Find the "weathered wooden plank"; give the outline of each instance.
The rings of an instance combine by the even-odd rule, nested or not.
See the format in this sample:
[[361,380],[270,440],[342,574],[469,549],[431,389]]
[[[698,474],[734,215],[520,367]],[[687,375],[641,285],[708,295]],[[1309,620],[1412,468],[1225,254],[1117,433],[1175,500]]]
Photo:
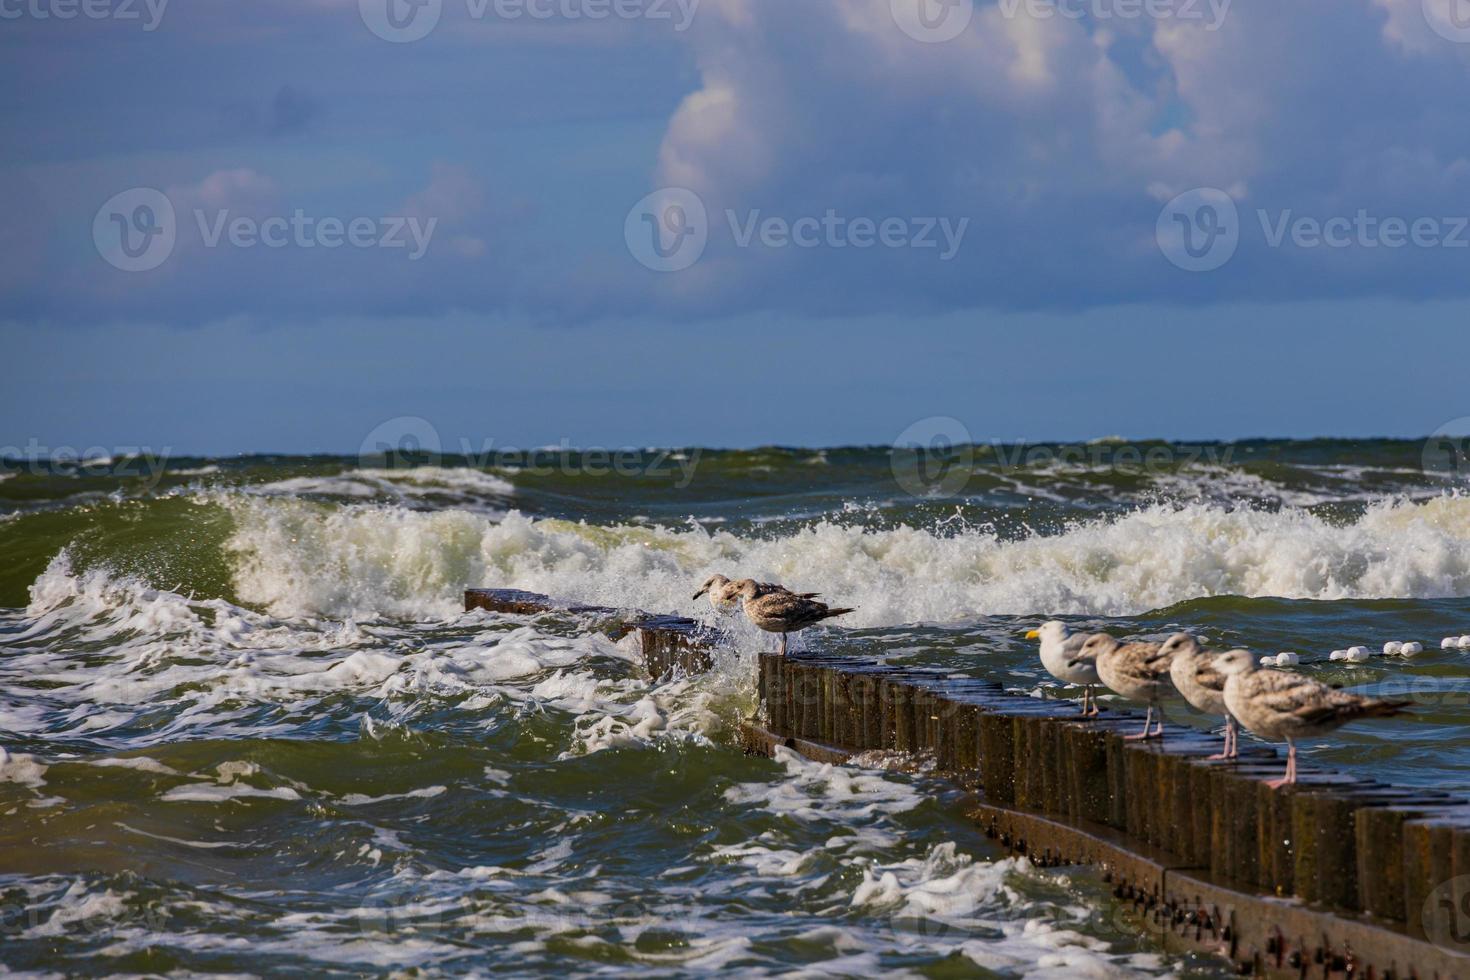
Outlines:
[[[1268,787],[1284,768],[1275,751],[1248,747],[1239,761],[1210,760],[1221,744],[1212,736],[1170,726],[1164,745],[1124,741],[1139,726],[1138,716],[1121,713],[1084,721],[1070,705],[1005,694],[992,685],[854,661],[808,658],[797,669],[845,674],[815,688],[815,697],[837,700],[865,690],[832,714],[831,735],[910,753],[933,753],[940,771],[977,790],[976,819],[1003,846],[1045,864],[1080,861],[1097,864],[1115,885],[1115,896],[1133,904],[1143,924],[1175,944],[1223,953],[1243,972],[1300,977],[1310,968],[1329,974],[1470,977],[1470,903],[1460,918],[1457,902],[1470,902],[1470,887],[1457,888],[1458,875],[1470,875],[1470,823],[1462,809],[1443,816],[1448,797],[1307,769],[1297,787]],[[807,726],[767,734],[768,744],[791,744],[820,758],[839,758],[847,749],[806,738]],[[1363,909],[1398,922],[1388,927],[1334,913]],[[1282,906],[1277,897],[1296,894],[1314,904]]]
[[511,615],[563,614],[599,620],[598,629],[616,641],[633,633],[646,671],[655,680],[679,670],[690,674],[708,671],[714,665],[710,653],[723,639],[723,635],[690,618],[653,614],[638,610],[624,610],[601,606],[562,602],[541,594],[512,589],[470,589],[464,593],[465,611],[478,609]]

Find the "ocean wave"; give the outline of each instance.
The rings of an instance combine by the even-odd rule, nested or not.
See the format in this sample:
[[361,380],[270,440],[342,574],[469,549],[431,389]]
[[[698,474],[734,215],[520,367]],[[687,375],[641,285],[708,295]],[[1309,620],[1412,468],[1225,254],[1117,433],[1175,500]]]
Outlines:
[[[594,632],[562,636],[476,614],[456,614],[446,638],[426,637],[420,624],[361,626],[354,618],[274,617],[218,599],[195,599],[98,566],[78,572],[64,551],[33,586],[30,606],[4,616],[9,652],[0,670],[0,728],[17,735],[141,748],[187,736],[259,738],[283,725],[274,708],[292,709],[331,696],[348,696],[383,705],[387,731],[416,711],[451,702],[479,712],[498,704],[514,711],[561,712],[568,717],[565,758],[664,740],[707,739],[750,710],[754,671],[733,652],[707,674],[652,684],[634,675],[635,651]],[[46,769],[30,756],[10,755],[0,745],[0,781],[25,782]],[[168,726],[139,735],[135,726],[140,717],[166,708],[173,717]],[[474,724],[493,725],[494,711]]]
[[515,484],[499,476],[469,467],[420,466],[400,469],[376,468],[349,469],[335,474],[292,477],[241,488],[244,493],[274,497],[310,497],[376,500],[413,507],[422,506],[452,507],[496,515],[501,514],[515,493]]
[[1148,506],[1123,514],[1074,523],[1060,533],[1009,539],[975,528],[946,533],[906,526],[878,529],[825,518],[788,534],[756,538],[693,523],[686,527],[602,526],[510,513],[498,520],[463,511],[418,512],[394,507],[328,507],[297,501],[237,499],[231,504],[237,528],[228,545],[236,557],[235,582],[240,598],[280,616],[442,618],[458,612],[464,587],[516,587],[576,600],[662,611],[704,612],[690,597],[690,584],[716,571],[781,581],[859,608],[842,625],[861,627],[963,620],[988,614],[1134,615],[1200,597],[1232,595],[1319,599],[1370,598],[1434,598],[1470,595],[1470,498],[1453,494],[1424,501],[1385,500],[1366,506],[1355,521],[1337,521],[1300,507],[1264,511],[1202,503]]

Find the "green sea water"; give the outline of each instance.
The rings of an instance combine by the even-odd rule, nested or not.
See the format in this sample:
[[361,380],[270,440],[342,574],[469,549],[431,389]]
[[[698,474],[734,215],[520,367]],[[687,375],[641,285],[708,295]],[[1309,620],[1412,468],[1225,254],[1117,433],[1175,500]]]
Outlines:
[[[752,664],[763,637],[740,627],[710,675],[648,683],[631,653],[574,616],[520,617],[462,612],[465,587],[520,587],[580,601],[713,617],[689,595],[713,571],[777,580],[858,608],[839,623],[801,635],[799,644],[897,663],[945,665],[1041,697],[1068,696],[1042,672],[1024,632],[1047,618],[1142,638],[1190,628],[1212,643],[1302,654],[1301,670],[1352,688],[1414,697],[1412,715],[1346,729],[1305,757],[1400,782],[1470,791],[1470,653],[1440,649],[1440,638],[1470,633],[1470,514],[1457,446],[1432,440],[963,446],[918,455],[886,448],[678,450],[461,456],[176,458],[0,464],[0,965],[57,974],[648,974],[996,975],[1224,973],[1220,963],[1164,955],[1087,871],[1043,869],[1000,855],[965,819],[952,790],[922,776],[744,757],[733,730],[756,709]],[[1347,665],[1326,660],[1332,649],[1423,641],[1424,655]]]

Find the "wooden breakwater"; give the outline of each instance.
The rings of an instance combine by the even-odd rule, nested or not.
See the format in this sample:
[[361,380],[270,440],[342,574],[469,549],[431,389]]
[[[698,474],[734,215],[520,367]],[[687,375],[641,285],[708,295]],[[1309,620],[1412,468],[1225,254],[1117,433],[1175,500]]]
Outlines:
[[464,592],[465,611],[477,609],[516,615],[560,614],[592,620],[598,629],[616,641],[633,634],[647,674],[656,679],[665,676],[676,670],[692,673],[707,671],[712,665],[710,651],[723,639],[723,635],[690,618],[652,614],[641,611],[591,605],[559,602],[545,595],[515,589],[472,589]]
[[[1299,785],[1272,789],[1265,782],[1284,773],[1284,762],[1273,748],[1247,746],[1238,761],[1209,760],[1223,742],[1195,729],[1169,726],[1164,745],[1124,741],[1143,720],[1137,713],[1110,711],[1099,719],[1085,719],[1071,701],[1042,700],[1005,691],[996,683],[935,669],[892,667],[864,659],[815,653],[759,656],[760,713],[741,728],[746,750],[771,755],[781,745],[819,762],[841,763],[867,752],[906,757],[965,788],[968,808],[985,836],[1044,867],[1086,863],[1096,868],[1135,922],[1168,947],[1222,955],[1242,975],[1390,980],[1470,980],[1470,805],[1448,794],[1303,767]],[[578,615],[617,640],[634,633],[649,675],[707,670],[722,635],[691,619],[568,603],[517,590],[467,590],[465,606],[518,615]]]
[[1218,951],[1242,974],[1388,979],[1470,977],[1470,806],[1448,794],[1303,767],[1299,785],[1272,789],[1265,782],[1283,774],[1284,762],[1273,749],[1249,747],[1236,762],[1209,759],[1222,740],[1193,729],[1170,726],[1163,745],[1123,740],[1140,727],[1141,716],[1121,711],[1086,720],[1072,703],[1006,693],[995,683],[928,669],[898,668],[841,656],[761,654],[759,686],[763,715],[744,726],[746,749],[769,754],[782,745],[819,761],[838,762],[865,752],[907,753],[970,790],[973,815],[988,837],[1044,866],[1084,863],[1099,867],[1116,897],[1135,906],[1140,921],[1171,947]]

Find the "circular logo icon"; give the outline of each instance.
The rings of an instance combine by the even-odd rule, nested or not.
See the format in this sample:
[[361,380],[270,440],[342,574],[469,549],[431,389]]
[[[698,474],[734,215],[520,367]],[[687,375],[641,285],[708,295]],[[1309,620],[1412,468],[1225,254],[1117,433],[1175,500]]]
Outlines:
[[442,455],[441,441],[436,428],[422,417],[396,417],[380,424],[367,435],[360,446],[358,461],[360,468],[379,469],[409,468],[425,465],[438,465]]
[[413,939],[429,939],[442,933],[451,921],[463,912],[463,900],[460,896],[437,895],[425,889],[412,889],[406,892],[368,900],[357,909],[358,928],[367,941],[397,944]]
[[891,468],[898,485],[913,496],[950,496],[963,490],[973,473],[975,454],[971,434],[960,420],[949,417],[930,417],[910,425],[895,439],[891,455]]
[[1421,455],[1421,466],[1425,473],[1463,479],[1470,475],[1470,417],[1461,417],[1442,424],[1426,439]]
[[359,10],[362,21],[373,34],[382,39],[394,43],[407,43],[420,40],[432,32],[439,22],[442,11],[442,0],[359,0]]
[[1425,19],[1433,31],[1445,39],[1458,43],[1470,43],[1470,0],[1422,0],[1422,11]]
[[1235,254],[1240,240],[1240,225],[1237,206],[1233,198],[1223,190],[1205,187],[1192,190],[1179,195],[1165,205],[1156,222],[1156,240],[1163,255],[1176,267],[1191,272],[1213,271],[1225,265]]
[[625,219],[624,234],[629,253],[641,264],[652,271],[675,272],[689,268],[701,257],[708,242],[709,229],[706,209],[702,200],[696,193],[684,188],[672,187],[658,190],[647,195],[635,204]]
[[1439,947],[1462,954],[1470,954],[1470,877],[1460,876],[1442,883],[1429,893],[1422,910],[1422,924],[1427,939]]
[[116,268],[128,272],[145,272],[156,268],[168,259],[176,244],[177,227],[173,204],[165,194],[153,188],[134,188],[112,196],[96,213],[93,224],[93,240],[101,257]]
[[973,0],[890,0],[891,16],[899,28],[912,39],[926,43],[941,43],[952,40],[965,31],[974,15]]

